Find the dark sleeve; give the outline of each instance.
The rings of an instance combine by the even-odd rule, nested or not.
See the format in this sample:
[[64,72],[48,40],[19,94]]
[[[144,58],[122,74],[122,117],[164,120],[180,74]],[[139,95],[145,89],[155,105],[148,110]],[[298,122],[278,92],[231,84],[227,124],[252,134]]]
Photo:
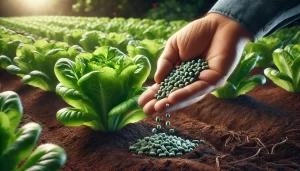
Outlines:
[[300,17],[300,0],[218,0],[216,4],[212,8],[209,12],[219,13],[232,19],[238,22],[250,32],[253,34],[255,42],[262,37],[291,22],[295,20]]

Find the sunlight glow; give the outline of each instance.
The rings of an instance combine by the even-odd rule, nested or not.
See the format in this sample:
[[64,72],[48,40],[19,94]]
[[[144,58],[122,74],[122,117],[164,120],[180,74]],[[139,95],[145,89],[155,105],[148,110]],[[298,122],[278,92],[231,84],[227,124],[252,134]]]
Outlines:
[[20,7],[21,5],[24,10],[28,10],[32,12],[41,12],[41,11],[49,9],[49,7],[53,5],[53,0],[16,0]]

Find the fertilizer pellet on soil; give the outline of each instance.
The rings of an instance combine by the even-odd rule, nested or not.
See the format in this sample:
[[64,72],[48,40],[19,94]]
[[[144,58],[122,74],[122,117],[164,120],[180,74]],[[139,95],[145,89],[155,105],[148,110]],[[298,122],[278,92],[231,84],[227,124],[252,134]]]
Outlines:
[[188,153],[192,151],[200,144],[204,142],[203,140],[192,140],[192,141],[184,139],[183,138],[172,135],[168,135],[164,133],[158,133],[160,134],[155,134],[149,137],[145,137],[142,139],[138,139],[138,141],[134,144],[129,147],[129,150],[137,154],[145,154],[151,156],[165,157],[169,157],[180,156],[186,153]]

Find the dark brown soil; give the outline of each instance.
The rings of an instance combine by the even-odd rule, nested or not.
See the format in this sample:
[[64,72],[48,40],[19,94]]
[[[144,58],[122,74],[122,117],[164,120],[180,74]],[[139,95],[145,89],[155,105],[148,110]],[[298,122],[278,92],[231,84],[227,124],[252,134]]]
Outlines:
[[[111,133],[105,133],[94,131],[86,127],[66,127],[57,122],[55,116],[57,111],[62,108],[68,106],[61,98],[54,93],[48,92],[22,84],[19,78],[0,70],[0,77],[1,91],[12,90],[19,94],[23,102],[24,114],[22,125],[29,122],[36,122],[42,124],[43,130],[38,144],[45,143],[54,143],[60,145],[66,150],[68,157],[67,163],[62,170],[79,171],[85,170],[90,171],[97,170],[101,171],[108,170],[182,170],[230,170],[300,170],[300,94],[287,92],[276,86],[268,80],[266,85],[257,87],[247,95],[244,95],[232,100],[226,100],[218,99],[211,95],[207,95],[203,100],[186,108],[172,113],[171,124],[176,130],[176,135],[190,139],[204,139],[207,144],[198,146],[196,150],[181,157],[169,158],[158,158],[133,154],[128,151],[129,145],[138,139],[151,134],[151,128],[155,126],[154,116],[150,116],[146,119],[134,124],[130,124],[119,131]],[[279,141],[284,143],[276,145]]]

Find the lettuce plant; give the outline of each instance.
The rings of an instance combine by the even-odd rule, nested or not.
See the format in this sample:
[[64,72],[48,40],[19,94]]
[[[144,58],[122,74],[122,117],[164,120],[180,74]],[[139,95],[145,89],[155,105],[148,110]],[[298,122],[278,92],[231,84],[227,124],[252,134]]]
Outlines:
[[42,89],[48,91],[55,91],[55,88],[58,83],[58,81],[54,73],[54,66],[56,62],[59,58],[68,58],[74,60],[76,55],[83,51],[79,46],[75,46],[69,47],[66,43],[58,42],[48,42],[45,40],[38,40],[32,45],[26,44],[22,44],[17,50],[17,57],[14,58],[14,64],[7,66],[6,70],[11,73],[19,76],[23,78],[22,82]]
[[134,38],[130,35],[126,33],[117,33],[111,32],[113,33],[104,34],[101,36],[99,42],[100,42],[100,46],[110,46],[115,47],[122,51],[122,52],[126,53],[126,49],[128,42]]
[[100,41],[100,36],[104,33],[97,31],[90,31],[88,32],[87,32],[83,34],[81,39],[79,41],[80,46],[83,47],[84,50],[88,52],[93,52],[96,48],[100,46],[99,39]]
[[137,101],[138,97],[143,91],[142,86],[150,72],[150,64],[148,60],[145,56],[139,55],[133,58],[127,56],[119,50],[115,48],[106,46],[102,46],[92,53],[84,53],[80,54],[76,57],[75,62],[65,58],[59,59],[55,65],[55,73],[60,83],[56,86],[56,91],[71,107],[65,108],[58,111],[57,116],[58,121],[67,126],[76,126],[85,125],[93,129],[103,131],[111,131],[120,129],[129,123],[135,122],[146,117],[141,107],[138,106]]
[[244,56],[253,52],[257,54],[259,57],[259,59],[256,64],[257,67],[261,67],[264,68],[269,66],[273,64],[272,56],[272,52],[277,48],[283,47],[281,42],[280,39],[272,37],[263,37],[265,38],[261,38],[259,41],[255,42],[251,42],[247,44],[244,50]]
[[[56,145],[52,144],[44,144],[37,147],[33,153],[31,153],[39,137],[41,130],[41,125],[34,123],[29,123],[20,128],[15,134],[15,132],[20,122],[23,112],[23,110],[19,96],[15,92],[7,91],[0,93],[0,135],[1,139],[0,144],[0,170],[7,170],[12,171],[16,170],[20,171],[31,170],[35,170],[52,171],[59,170],[64,164],[66,160],[66,155],[64,150],[60,147]],[[19,164],[26,159],[20,168],[18,168]]]
[[22,43],[32,44],[35,41],[34,38],[28,36],[24,36],[16,34],[13,32],[4,28],[0,28],[0,68],[2,68],[4,69],[9,65],[13,63],[13,59],[16,55],[16,51],[19,45]]
[[79,42],[82,37],[83,33],[84,35],[84,30],[76,29],[69,31],[64,37],[64,41],[70,45],[79,45]]
[[219,98],[229,99],[238,97],[239,95],[244,94],[251,90],[258,84],[263,84],[266,82],[266,78],[262,75],[258,74],[258,75],[251,76],[250,78],[246,78],[247,76],[255,66],[258,60],[259,60],[259,56],[258,55],[254,53],[250,53],[241,60],[238,65],[234,71],[223,86],[217,89],[216,91],[212,92],[213,95]]
[[275,64],[278,69],[268,68],[264,69],[264,74],[270,79],[277,85],[290,92],[300,92],[300,45],[298,44],[296,45],[289,45],[287,46],[283,49],[278,49],[273,52],[273,60]]
[[137,55],[142,55],[146,56],[149,60],[151,65],[151,71],[149,77],[148,75],[148,79],[153,79],[157,67],[157,63],[158,59],[163,51],[165,46],[165,41],[160,39],[151,40],[145,39],[141,41],[130,41],[127,47],[128,54],[133,57]]

